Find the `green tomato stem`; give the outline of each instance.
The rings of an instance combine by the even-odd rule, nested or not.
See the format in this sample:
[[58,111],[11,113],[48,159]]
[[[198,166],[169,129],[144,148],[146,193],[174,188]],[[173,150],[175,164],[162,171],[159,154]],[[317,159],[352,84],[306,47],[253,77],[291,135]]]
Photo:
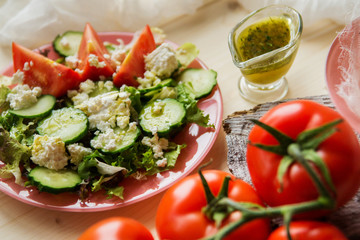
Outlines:
[[331,201],[327,201],[328,203],[332,205],[333,206],[329,206],[330,208],[335,207],[335,201],[333,197],[329,191],[324,184],[319,175],[309,164],[307,160],[304,157],[301,151],[299,144],[293,143],[288,146],[288,154],[292,157],[297,160],[298,163],[302,165],[310,176],[316,187],[318,191],[320,196],[324,197],[325,198],[333,200]]

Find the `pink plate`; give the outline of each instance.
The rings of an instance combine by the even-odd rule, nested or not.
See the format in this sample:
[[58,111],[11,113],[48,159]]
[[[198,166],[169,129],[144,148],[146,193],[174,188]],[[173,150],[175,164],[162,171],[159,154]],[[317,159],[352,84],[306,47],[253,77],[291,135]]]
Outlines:
[[[360,18],[356,18],[351,24],[347,25],[343,31],[341,31],[332,44],[327,58],[326,69],[326,79],[331,98],[340,114],[344,117],[357,132],[360,133],[360,105],[359,107],[360,99],[360,70],[359,66],[360,58]],[[349,80],[348,72],[352,72],[355,77],[351,80]]]
[[[199,101],[198,105],[210,118],[210,122],[215,125],[215,129],[206,128],[200,127],[195,124],[189,124],[175,137],[174,141],[178,143],[184,143],[188,145],[182,152],[174,169],[147,178],[147,180],[138,181],[133,179],[125,179],[122,183],[125,189],[124,194],[124,200],[117,198],[107,199],[103,192],[99,192],[92,194],[86,202],[81,202],[75,193],[64,193],[56,195],[44,192],[40,192],[34,188],[26,188],[15,184],[13,179],[8,180],[0,179],[0,191],[22,202],[39,207],[56,210],[74,212],[89,212],[102,211],[120,207],[132,204],[148,198],[163,191],[193,171],[203,160],[213,145],[221,127],[222,116],[223,112],[221,91],[217,85],[211,94],[206,98]],[[133,33],[99,33],[101,40],[116,43],[120,37],[126,43],[130,42],[133,36]],[[203,62],[197,59],[189,67],[198,68],[207,68]],[[50,44],[40,48],[41,50],[50,49],[49,57],[55,59],[57,57]],[[3,71],[3,74],[10,76],[14,73],[12,65]]]

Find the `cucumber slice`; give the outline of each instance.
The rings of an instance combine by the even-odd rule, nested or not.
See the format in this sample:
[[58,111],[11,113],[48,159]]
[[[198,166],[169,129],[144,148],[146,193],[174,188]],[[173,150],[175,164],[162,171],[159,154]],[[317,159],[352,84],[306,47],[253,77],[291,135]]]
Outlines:
[[37,130],[40,135],[46,135],[54,137],[60,137],[66,144],[73,143],[79,140],[87,134],[88,126],[89,124],[87,116],[81,110],[74,108],[68,107],[70,108],[62,108],[57,110],[53,110],[49,116],[41,121],[38,126]]
[[[151,133],[155,131],[160,135],[164,136],[170,134],[174,131],[181,127],[184,122],[186,111],[184,105],[176,100],[169,98],[164,99],[158,99],[145,105],[140,113],[139,117],[140,121],[140,125],[145,132]],[[161,110],[158,108],[161,107]]]
[[34,118],[46,116],[48,114],[49,114],[54,107],[56,102],[56,98],[54,96],[50,95],[42,95],[35,104],[30,107],[25,109],[15,110],[9,110],[9,112],[17,116],[24,118]]
[[217,72],[213,71],[214,70],[198,69],[187,69],[182,72],[177,79],[179,83],[183,83],[188,91],[192,93],[195,97],[195,99],[199,99],[206,96],[210,94],[217,83]]
[[[114,128],[114,132],[119,141],[115,140],[113,136],[109,135],[108,135],[106,139],[103,138],[101,141],[98,136],[94,137],[93,141],[91,141],[91,144],[93,148],[98,149],[102,152],[104,153],[108,153],[113,154],[118,153],[124,151],[134,145],[137,139],[141,133],[140,129],[136,127],[136,129],[135,130],[131,130],[127,128],[123,130],[119,128]],[[110,148],[108,146],[109,142],[115,142],[115,146]],[[100,145],[102,147],[97,147]],[[95,145],[96,142],[96,147]]]
[[158,85],[151,87],[142,89],[138,89],[141,94],[145,94],[152,91],[165,87],[174,86],[175,83],[173,79],[169,78],[169,79],[162,80]]
[[61,56],[65,57],[69,56],[73,56],[77,54],[81,41],[83,33],[78,31],[67,31],[61,35],[57,35],[53,42],[53,47],[56,52]]
[[78,185],[82,182],[82,180],[79,175],[75,171],[67,169],[57,170],[50,169],[43,167],[38,166],[31,170],[28,176],[31,184],[35,186],[41,191],[43,191],[57,194],[63,192],[74,191]]

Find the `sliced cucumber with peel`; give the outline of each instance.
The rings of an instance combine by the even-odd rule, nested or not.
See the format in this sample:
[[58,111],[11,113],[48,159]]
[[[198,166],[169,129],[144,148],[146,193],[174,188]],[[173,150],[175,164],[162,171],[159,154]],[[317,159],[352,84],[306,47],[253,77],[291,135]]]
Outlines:
[[[145,105],[140,113],[139,117],[140,121],[140,125],[145,132],[150,133],[156,132],[160,135],[165,135],[170,134],[177,129],[183,125],[186,114],[185,108],[183,104],[174,99],[167,98],[165,99],[158,99]],[[161,111],[154,111],[155,107],[160,104],[163,106]]]
[[54,96],[50,95],[42,95],[35,104],[34,104],[28,108],[16,110],[9,110],[9,112],[17,116],[24,118],[34,118],[41,117],[45,116],[51,112],[54,107],[56,102],[56,98]]
[[41,135],[45,135],[53,137],[60,137],[66,144],[73,143],[79,140],[87,134],[89,124],[87,116],[81,110],[71,107],[66,108],[62,108],[57,110],[53,110],[50,115],[41,121],[40,122],[37,128],[38,133]]
[[217,79],[217,74],[218,73],[213,70],[201,69],[188,69],[184,71],[178,76],[177,80],[180,84],[184,84],[187,90],[194,95],[195,99],[199,99],[204,97],[208,95],[212,92],[212,89],[216,86],[217,82],[216,77]]
[[[137,139],[141,133],[140,129],[136,127],[136,129],[134,130],[129,130],[129,128],[127,128],[123,130],[119,128],[114,128],[114,133],[119,137],[120,141],[115,141],[115,147],[111,149],[108,149],[105,147],[107,143],[102,141],[101,145],[104,147],[98,148],[101,152],[106,153],[114,154],[117,153],[124,151],[129,148],[135,144]],[[94,136],[94,141],[98,141],[98,136]],[[106,141],[112,141],[112,139],[106,139]],[[96,148],[93,146],[92,146],[92,147]]]
[[69,56],[73,56],[77,54],[81,41],[82,40],[83,32],[77,31],[67,31],[61,35],[57,35],[53,42],[53,47],[56,52],[61,56],[65,57]]
[[153,86],[148,88],[138,89],[139,90],[141,94],[145,94],[152,91],[160,89],[164,87],[166,87],[173,86],[174,84],[174,80],[170,78],[163,80],[158,84],[155,86]]
[[72,170],[68,169],[56,170],[50,169],[43,167],[38,166],[31,170],[28,176],[31,184],[35,186],[41,191],[43,191],[57,194],[58,193],[65,192],[74,191],[77,187],[82,181],[78,173]]

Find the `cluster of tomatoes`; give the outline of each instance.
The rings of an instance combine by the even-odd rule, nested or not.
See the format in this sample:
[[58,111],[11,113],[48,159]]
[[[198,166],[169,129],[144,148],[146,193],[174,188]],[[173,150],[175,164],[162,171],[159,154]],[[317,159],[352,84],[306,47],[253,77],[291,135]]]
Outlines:
[[[335,204],[333,209],[325,210],[314,209],[300,215],[296,215],[289,227],[289,233],[283,225],[273,231],[269,218],[254,218],[227,234],[224,239],[278,240],[290,238],[299,240],[326,239],[346,240],[345,235],[337,228],[329,223],[317,220],[318,216],[323,216],[342,206],[356,194],[360,184],[360,148],[357,137],[348,123],[343,121],[336,125],[322,141],[316,142],[321,137],[313,134],[303,134],[301,140],[298,136],[305,131],[315,129],[341,118],[336,111],[315,102],[303,100],[297,100],[277,105],[263,116],[260,121],[279,131],[292,139],[305,142],[312,138],[315,143],[316,149],[312,149],[322,160],[331,178],[332,189],[328,184],[324,184],[326,190],[330,192]],[[319,196],[319,191],[314,182],[302,165],[295,161],[289,161],[279,180],[279,167],[284,156],[260,148],[255,145],[260,144],[276,147],[280,142],[274,136],[257,124],[249,134],[249,143],[247,153],[247,163],[254,187],[224,171],[214,170],[205,170],[201,172],[214,197],[221,193],[225,177],[232,179],[228,182],[226,197],[236,202],[247,203],[265,208],[274,208],[284,206],[290,206],[316,200]],[[160,239],[216,239],[212,237],[227,226],[238,223],[241,219],[243,214],[238,210],[230,211],[220,223],[208,217],[203,211],[209,202],[201,175],[194,174],[177,183],[166,192],[159,205],[156,217],[156,230]],[[118,217],[104,220],[91,227],[82,234],[79,240],[100,239],[154,239],[149,230],[138,222],[132,219]],[[325,179],[324,172],[311,162],[310,164],[321,179]]]

